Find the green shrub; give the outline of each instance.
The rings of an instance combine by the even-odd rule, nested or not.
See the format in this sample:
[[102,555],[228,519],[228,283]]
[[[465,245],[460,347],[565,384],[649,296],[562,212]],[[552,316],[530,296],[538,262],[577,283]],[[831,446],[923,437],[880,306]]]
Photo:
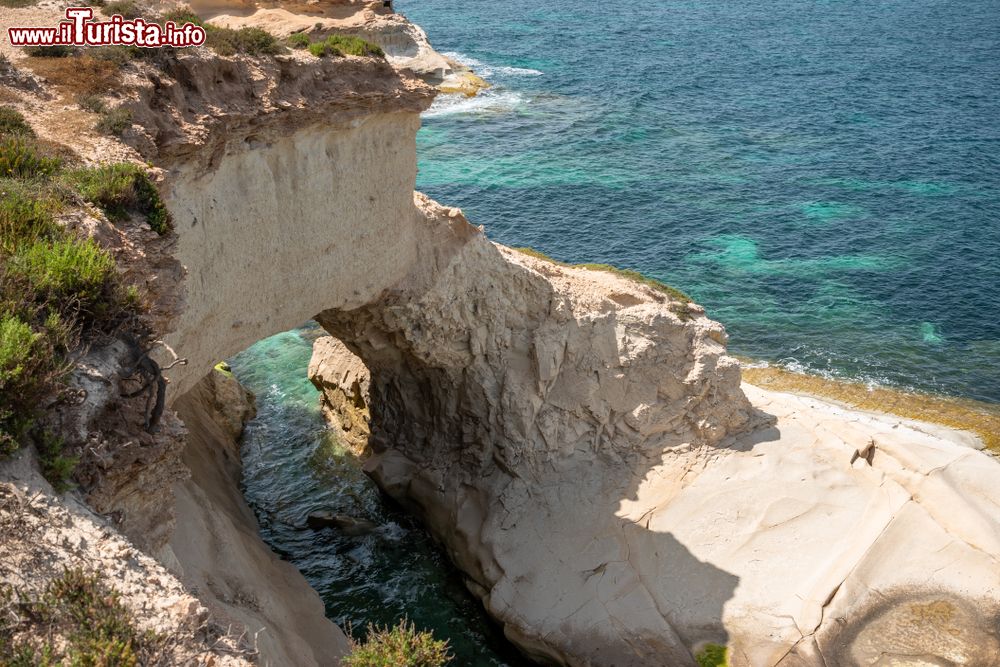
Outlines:
[[315,42],[308,44],[307,49],[314,57],[324,57],[331,54],[339,56],[341,55],[339,51],[330,49],[325,42]]
[[[130,300],[118,277],[114,260],[91,239],[79,240],[56,227],[54,240],[42,240],[16,245],[13,254],[0,253],[0,368],[0,454],[8,454],[24,443],[32,423],[47,398],[57,394],[59,384],[71,367],[67,354],[93,331],[111,331],[122,324],[137,305]],[[55,450],[43,448],[43,440],[38,450],[48,457],[44,463],[56,485],[70,465]]]
[[38,600],[24,599],[10,587],[5,587],[0,596],[8,622],[0,628],[0,664],[30,667],[64,665],[75,667],[135,667],[140,664],[149,664],[165,639],[153,633],[140,631],[134,624],[132,612],[122,604],[119,592],[107,585],[95,574],[89,574],[79,569],[67,569],[61,576],[50,582]]
[[343,54],[347,55],[362,56],[370,56],[385,57],[384,51],[376,44],[355,36],[339,35],[329,35],[325,41],[327,45],[338,50]]
[[34,57],[57,58],[65,58],[75,53],[75,49],[71,46],[67,45],[48,45],[46,46],[34,46],[25,48],[26,55]]
[[105,4],[101,11],[107,16],[112,16],[117,14],[128,20],[139,18],[142,14],[134,0],[115,0]]
[[18,249],[8,262],[7,272],[11,275],[24,278],[34,290],[36,300],[45,303],[65,304],[94,316],[105,315],[117,274],[114,259],[92,239],[65,238],[53,241],[39,241]]
[[132,124],[132,112],[128,109],[121,107],[110,109],[105,109],[100,112],[100,118],[96,124],[95,129],[103,134],[120,137]]
[[98,333],[112,333],[124,327],[134,333],[143,330],[135,315],[144,307],[138,289],[122,285],[114,258],[92,239],[79,239],[56,222],[57,213],[80,197],[102,207],[110,219],[118,219],[132,212],[140,214],[161,234],[168,230],[169,216],[152,181],[140,166],[126,164],[62,171],[60,160],[41,155],[36,142],[26,136],[0,138],[0,163],[8,177],[0,177],[0,457],[21,447],[31,435],[36,440],[44,468],[57,487],[68,475],[74,462],[61,454],[61,449],[32,430],[32,425],[46,398],[54,397],[71,366],[69,352]]
[[143,215],[152,228],[162,235],[169,230],[169,215],[156,188],[145,171],[139,166],[129,163],[119,163],[91,168],[84,168],[71,171],[67,175],[68,180],[84,199],[101,208],[111,221],[122,221],[132,212]]
[[55,172],[61,165],[61,161],[57,158],[44,155],[40,150],[37,143],[26,137],[13,135],[0,138],[0,177],[23,178],[46,177]]
[[3,105],[0,109],[0,135],[18,135],[34,137],[35,133],[22,114],[11,107]]
[[338,50],[332,49],[324,42],[313,42],[308,45],[307,48],[312,55],[318,57],[324,57],[328,55],[334,55],[338,56],[342,55]]
[[245,27],[237,30],[206,25],[206,45],[221,55],[245,54],[250,55],[273,55],[281,52],[282,48],[277,39],[270,33],[262,29],[253,27]]
[[696,661],[700,667],[728,667],[728,650],[726,646],[709,643],[695,656]]
[[99,95],[78,95],[75,100],[77,104],[82,109],[94,113],[100,113],[104,112],[106,108],[103,100]]
[[88,55],[95,59],[113,63],[119,67],[127,63],[145,56],[147,51],[156,51],[159,49],[145,49],[131,45],[107,45],[109,46],[92,47],[87,50]]
[[33,182],[25,182],[12,179],[0,179],[0,256],[13,253],[17,246],[53,236],[58,232],[53,215],[60,205],[44,192],[44,186]]
[[314,56],[323,57],[330,55],[344,55],[384,57],[384,52],[379,46],[358,37],[342,35],[330,35],[325,40],[308,44],[308,49]]
[[448,641],[435,640],[431,632],[418,632],[413,624],[404,619],[394,628],[369,626],[367,640],[363,643],[352,642],[352,652],[341,661],[345,667],[440,667],[448,663],[453,657],[448,653]]
[[37,445],[39,465],[43,476],[52,486],[56,492],[61,493],[72,487],[70,480],[78,462],[78,457],[65,455],[63,440],[50,434],[46,433],[41,436]]
[[178,26],[182,26],[187,23],[191,23],[198,26],[205,27],[204,21],[187,7],[181,7],[162,15],[160,20],[162,24],[168,21],[172,21]]
[[179,7],[160,16],[159,21],[161,25],[168,21],[173,21],[177,27],[189,23],[203,27],[207,33],[205,45],[222,55],[244,54],[249,55],[275,55],[284,49],[275,36],[265,30],[254,27],[246,27],[238,29],[225,28],[208,24],[188,7]]
[[302,32],[291,34],[287,39],[289,46],[296,49],[305,49],[309,47],[311,41],[309,35]]
[[7,455],[19,448],[34,420],[39,390],[45,386],[50,376],[55,360],[51,352],[51,346],[42,333],[34,331],[29,323],[16,314],[8,313],[0,317],[0,454]]
[[0,390],[7,391],[21,381],[24,375],[32,370],[32,363],[34,347],[40,335],[35,333],[30,326],[15,315],[8,314],[0,318]]

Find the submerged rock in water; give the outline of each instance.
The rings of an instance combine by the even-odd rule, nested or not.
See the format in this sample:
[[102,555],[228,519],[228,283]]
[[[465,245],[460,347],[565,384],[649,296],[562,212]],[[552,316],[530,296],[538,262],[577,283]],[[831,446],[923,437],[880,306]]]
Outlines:
[[308,527],[314,530],[319,530],[329,528],[338,530],[346,535],[355,536],[365,535],[376,529],[377,525],[370,521],[363,519],[357,519],[343,514],[339,514],[328,511],[317,511],[309,514],[306,522]]

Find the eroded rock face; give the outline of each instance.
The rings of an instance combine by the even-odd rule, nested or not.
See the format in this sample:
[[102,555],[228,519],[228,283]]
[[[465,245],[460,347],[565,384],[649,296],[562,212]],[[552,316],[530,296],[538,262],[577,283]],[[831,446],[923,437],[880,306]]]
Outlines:
[[509,637],[536,660],[567,665],[693,665],[693,655],[709,643],[727,645],[733,666],[923,664],[994,665],[1000,652],[996,620],[1000,614],[1000,517],[997,512],[1000,466],[959,437],[914,423],[842,409],[824,402],[740,385],[738,369],[725,354],[723,331],[694,305],[684,306],[650,289],[606,273],[559,266],[490,243],[457,214],[418,197],[427,225],[413,273],[370,305],[347,311],[325,311],[317,320],[342,341],[317,340],[310,372],[330,403],[350,402],[361,360],[370,371],[371,456],[365,467],[386,491],[424,518]]
[[295,33],[308,34],[313,41],[321,41],[329,35],[337,34],[361,37],[381,47],[389,63],[396,69],[410,71],[443,91],[473,95],[490,84],[471,73],[469,68],[437,52],[431,45],[424,30],[379,1],[358,2],[329,0],[298,5],[294,2],[259,0],[196,0],[190,4],[194,10],[213,24],[232,28],[257,27],[283,38]]
[[[318,63],[294,55],[259,63],[194,55],[172,62],[163,79],[141,89],[135,114],[147,131],[135,144],[167,171],[165,191],[176,226],[176,256],[188,273],[167,340],[190,364],[170,370],[171,401],[189,391],[222,358],[314,316],[368,366],[372,456],[367,467],[385,490],[423,516],[511,639],[540,661],[577,665],[688,665],[705,642],[729,645],[732,665],[850,665],[909,660],[905,647],[916,646],[925,664],[989,665],[996,651],[998,466],[983,455],[914,427],[750,388],[741,393],[737,365],[725,355],[725,333],[698,308],[610,274],[560,266],[493,245],[459,213],[412,195],[418,113],[431,102],[430,88],[381,62],[347,58]],[[316,598],[290,595],[244,575],[268,568],[227,466],[208,456],[213,422],[202,399],[182,411],[192,431],[185,464],[200,474],[179,497],[180,514],[190,518],[187,546],[233,617],[257,618],[260,590],[301,622],[280,634],[274,648],[296,665],[318,661],[329,631]],[[216,552],[201,552],[205,534],[227,534]],[[346,376],[320,371],[327,391]],[[336,4],[329,4],[322,20],[341,21]],[[260,21],[264,4],[255,4],[247,19]],[[363,393],[351,383],[346,406]],[[227,566],[242,576],[218,579]]]
[[370,391],[370,373],[362,361],[348,350],[343,343],[333,337],[322,337],[316,341],[308,370],[309,378],[322,394],[321,407],[327,420],[337,427],[339,435],[356,455],[367,455],[370,432],[370,416],[368,406]]
[[416,112],[375,114],[333,127],[312,126],[286,137],[275,137],[255,148],[222,157],[216,169],[205,174],[193,165],[178,168],[168,201],[178,229],[177,256],[189,271],[183,309],[167,342],[190,363],[170,369],[171,401],[188,390],[214,365],[263,338],[294,327],[328,307],[354,308],[371,300],[406,274],[416,257],[416,233],[419,215],[411,199],[416,170],[414,138],[420,123]]
[[[30,453],[24,451],[0,463],[0,587],[13,589],[21,601],[43,600],[48,586],[70,570],[79,569],[88,576],[95,575],[102,586],[117,592],[137,632],[151,632],[163,638],[152,655],[143,655],[144,664],[171,665],[215,665],[221,667],[247,667],[258,664],[256,646],[237,628],[218,623],[196,597],[163,565],[117,531],[115,524],[95,513],[71,494],[57,494],[41,475]],[[61,647],[60,627],[46,628],[45,618],[27,603],[19,613],[32,621],[28,624],[12,623],[20,614],[12,614],[5,600],[5,640],[25,633],[29,643],[50,642]]]
[[195,591],[216,620],[246,630],[247,637],[254,637],[261,664],[324,667],[335,664],[349,649],[349,642],[339,628],[325,617],[323,602],[295,567],[281,559],[260,540],[256,518],[240,493],[241,464],[238,439],[245,423],[255,412],[253,396],[230,375],[215,369],[176,403],[176,410],[189,431],[182,461],[191,472],[191,478],[176,486],[177,525],[170,542],[174,570],[190,591]]
[[[616,516],[620,499],[632,496],[649,470],[666,456],[690,467],[710,457],[718,441],[751,425],[752,410],[739,388],[738,364],[725,355],[725,331],[701,311],[654,289],[605,272],[562,267],[494,245],[459,214],[418,197],[425,219],[414,272],[371,304],[353,310],[324,311],[316,319],[363,359],[371,374],[372,457],[366,468],[390,494],[417,511],[443,542],[509,636],[534,657],[579,664],[629,664],[638,645],[648,664],[681,664],[692,659],[683,642],[655,610],[655,601],[624,563],[623,520]],[[589,588],[605,579],[620,592],[605,607]],[[572,616],[589,601],[593,604],[578,619],[588,630],[574,624]],[[572,564],[559,559],[566,553],[576,554]],[[565,604],[564,616],[552,611]]]

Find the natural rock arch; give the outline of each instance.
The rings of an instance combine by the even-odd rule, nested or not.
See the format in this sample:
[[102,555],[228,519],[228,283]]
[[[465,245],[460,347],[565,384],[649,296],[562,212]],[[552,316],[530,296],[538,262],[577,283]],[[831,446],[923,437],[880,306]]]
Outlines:
[[[469,577],[469,583],[520,646],[539,657],[583,660],[593,652],[615,661],[631,639],[662,637],[642,652],[688,660],[691,641],[727,641],[720,632],[722,608],[736,578],[694,558],[674,539],[670,551],[703,581],[719,580],[713,627],[707,637],[681,638],[662,615],[648,616],[656,602],[636,588],[617,611],[605,611],[603,628],[571,652],[564,644],[533,635],[532,623],[502,571],[510,568],[510,544],[498,555],[489,535],[537,490],[561,485],[590,492],[593,508],[563,517],[566,524],[599,520],[620,531],[617,502],[634,494],[644,474],[672,447],[692,462],[726,436],[749,426],[751,410],[739,387],[738,364],[725,355],[725,332],[695,305],[613,273],[563,267],[494,245],[459,212],[413,194],[415,114],[398,113],[357,119],[340,128],[310,128],[269,141],[258,131],[254,148],[221,156],[211,170],[180,166],[170,183],[170,201],[178,231],[178,257],[187,268],[186,299],[167,343],[190,363],[171,371],[172,395],[181,395],[220,359],[312,317],[364,359],[372,372],[372,472],[388,491],[420,513]],[[600,552],[589,568],[605,572],[611,559]],[[545,512],[555,512],[560,504],[545,498]],[[623,569],[614,580],[638,579]],[[590,594],[584,589],[571,595],[583,601]],[[510,511],[497,512],[497,503],[510,505]]]

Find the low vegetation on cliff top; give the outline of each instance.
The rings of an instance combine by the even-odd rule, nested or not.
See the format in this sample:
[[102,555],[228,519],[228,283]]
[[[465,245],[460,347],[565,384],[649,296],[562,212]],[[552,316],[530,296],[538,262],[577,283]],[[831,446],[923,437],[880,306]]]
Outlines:
[[106,96],[119,94],[122,90],[124,77],[122,70],[126,63],[139,58],[152,59],[160,56],[161,49],[142,49],[130,46],[112,46],[88,48],[85,53],[72,47],[52,46],[25,49],[29,57],[23,61],[23,65],[46,80],[49,84],[79,105],[83,110],[98,114],[94,129],[102,134],[120,137],[132,124],[132,113],[128,109],[110,104],[104,100]]
[[680,290],[655,279],[646,276],[639,272],[628,269],[621,269],[612,265],[595,263],[571,264],[557,260],[535,249],[528,247],[516,247],[512,249],[523,254],[561,266],[591,270],[609,272],[634,282],[645,285],[668,296],[679,304],[673,309],[681,319],[690,319],[690,312],[686,306],[694,300]]
[[[82,48],[64,45],[27,47],[24,52],[30,57],[24,61],[24,65],[61,91],[83,98],[120,91],[124,84],[124,69],[133,61],[146,61],[161,66],[176,57],[176,50],[168,47],[153,49],[122,45]],[[286,50],[275,36],[263,29],[254,27],[235,29],[216,26],[205,22],[188,8],[177,8],[158,17],[145,12],[132,0],[120,0],[105,6],[101,11],[106,15],[120,14],[128,18],[143,16],[162,25],[169,20],[180,26],[189,22],[202,27],[206,32],[205,46],[224,56],[238,55],[263,56],[279,54]]]
[[134,626],[131,613],[121,602],[118,592],[104,584],[99,577],[74,568],[50,582],[42,595],[36,598],[26,597],[11,586],[0,586],[0,609],[3,613],[3,622],[0,626],[0,665],[12,667],[33,667],[53,665],[71,665],[75,667],[131,667],[155,663],[164,638],[149,632],[142,632]]
[[57,149],[37,139],[26,120],[10,107],[0,109],[0,356],[0,454],[9,454],[30,440],[37,444],[50,479],[58,486],[68,474],[69,459],[62,456],[60,444],[36,428],[35,419],[43,409],[58,406],[63,379],[72,367],[72,354],[92,341],[106,336],[139,331],[139,296],[135,287],[124,284],[113,256],[92,239],[67,229],[60,221],[60,216],[89,202],[102,209],[111,221],[121,221],[132,215],[142,216],[160,235],[170,228],[167,212],[146,172],[132,164],[69,168]]
[[444,640],[436,640],[430,632],[419,632],[413,623],[404,619],[392,628],[369,625],[367,639],[363,642],[352,641],[352,652],[342,660],[343,667],[441,667],[449,663],[452,658],[448,651],[448,642]]
[[353,55],[351,56],[365,56],[384,57],[385,53],[382,48],[375,44],[356,36],[346,35],[330,35],[322,40],[314,41],[305,33],[295,33],[287,38],[288,45],[296,49],[308,49],[311,54],[317,57]]
[[221,55],[230,55],[241,54],[258,56],[263,55],[274,55],[284,50],[275,36],[263,29],[252,27],[233,29],[215,26],[207,23],[189,8],[178,8],[160,16],[160,22],[172,21],[177,25],[188,23],[200,26],[206,30],[206,45]]

